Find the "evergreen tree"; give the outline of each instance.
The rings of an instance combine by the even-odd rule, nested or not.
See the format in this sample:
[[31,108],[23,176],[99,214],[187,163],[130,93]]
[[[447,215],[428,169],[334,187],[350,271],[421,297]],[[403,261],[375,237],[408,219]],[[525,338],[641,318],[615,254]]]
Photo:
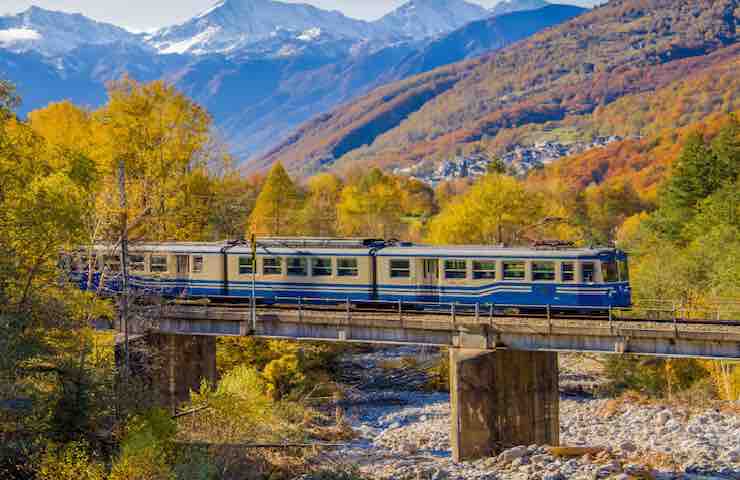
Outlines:
[[301,202],[299,191],[287,173],[282,164],[278,162],[273,166],[257,199],[250,221],[251,233],[281,236],[293,234],[296,230],[295,219]]

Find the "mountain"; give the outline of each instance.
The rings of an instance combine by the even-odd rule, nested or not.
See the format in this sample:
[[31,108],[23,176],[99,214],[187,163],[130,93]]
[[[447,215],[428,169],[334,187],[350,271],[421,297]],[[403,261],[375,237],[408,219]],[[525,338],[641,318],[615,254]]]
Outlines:
[[[568,7],[559,12],[523,12],[501,17],[495,21],[481,20],[467,25],[453,32],[430,39],[401,41],[391,40],[370,42],[327,30],[304,31],[280,29],[266,36],[255,36],[237,48],[230,49],[228,42],[204,44],[201,48],[229,49],[229,52],[194,55],[192,50],[183,54],[169,53],[153,48],[153,38],[113,29],[121,36],[102,36],[91,43],[59,42],[59,53],[52,55],[48,49],[33,50],[33,44],[14,49],[0,47],[0,75],[15,83],[24,101],[20,113],[25,114],[50,102],[68,99],[93,109],[106,101],[105,83],[126,74],[140,81],[164,79],[174,84],[209,110],[221,135],[236,155],[245,159],[267,151],[292,134],[301,123],[381,86],[504,46],[580,13],[580,9]],[[215,21],[219,8],[229,7],[225,2],[199,18]],[[65,18],[66,14],[41,11],[37,16]],[[99,24],[88,20],[85,28],[93,29]],[[268,0],[239,0],[245,5]],[[83,27],[72,30],[82,37]],[[184,24],[197,25],[198,18]],[[46,32],[37,22],[34,28]]]
[[239,156],[246,158],[274,146],[280,141],[290,136],[295,128],[318,113],[322,113],[382,85],[499,48],[579,14],[585,10],[570,6],[539,12],[522,12],[494,19],[475,22],[447,35],[420,44],[403,42],[357,55],[333,55],[329,48],[306,49],[300,57],[239,59],[233,58],[207,57],[191,65],[174,80],[177,85],[209,109],[218,118],[221,130]]
[[418,39],[440,35],[456,29],[472,21],[481,19],[490,15],[489,11],[479,5],[462,0],[410,0],[392,12],[373,23],[385,30],[399,33],[410,38]]
[[543,8],[549,5],[549,2],[542,0],[503,0],[490,9],[493,15],[501,15],[521,11],[534,10]]
[[163,53],[184,53],[199,54],[232,52],[251,44],[267,40],[282,33],[287,33],[296,38],[310,41],[324,33],[356,40],[377,38],[390,35],[368,22],[349,18],[337,11],[326,11],[307,4],[287,3],[270,0],[223,0],[205,12],[181,24],[166,28],[147,37],[147,42]]
[[17,53],[36,52],[48,56],[61,55],[69,52],[82,45],[101,45],[117,43],[140,43],[140,39],[135,35],[121,28],[111,25],[94,21],[79,14],[72,14],[50,11],[35,7],[31,8],[17,15],[0,17],[0,49]]
[[[492,54],[444,67],[383,87],[307,122],[295,134],[252,165],[262,169],[279,160],[294,173],[306,175],[325,169],[365,168],[371,165],[392,169],[442,161],[454,152],[478,145],[494,153],[504,152],[523,140],[536,142],[545,137],[565,139],[581,132],[557,127],[573,119],[596,114],[603,108],[624,97],[650,93],[690,74],[706,62],[711,63],[725,55],[736,56],[737,29],[740,19],[740,0],[616,0]],[[533,130],[543,134],[536,139],[529,135]]]

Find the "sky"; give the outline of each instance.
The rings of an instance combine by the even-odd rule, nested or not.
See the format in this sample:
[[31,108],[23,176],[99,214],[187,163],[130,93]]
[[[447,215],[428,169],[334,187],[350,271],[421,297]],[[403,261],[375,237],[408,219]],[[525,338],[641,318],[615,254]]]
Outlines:
[[[147,31],[182,22],[207,9],[218,1],[214,0],[8,0],[0,0],[0,15],[17,13],[35,5],[42,8],[73,13],[81,13],[96,20],[115,24],[136,31]],[[324,9],[341,11],[347,16],[369,20],[374,20],[404,3],[407,0],[281,0],[291,3],[309,3]],[[499,0],[470,0],[488,7],[494,5]],[[590,0],[561,0],[562,3],[585,4],[594,3]]]

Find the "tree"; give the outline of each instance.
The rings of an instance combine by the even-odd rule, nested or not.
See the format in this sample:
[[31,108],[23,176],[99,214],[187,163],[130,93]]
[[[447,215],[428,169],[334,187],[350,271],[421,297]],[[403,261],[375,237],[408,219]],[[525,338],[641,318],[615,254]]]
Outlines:
[[385,174],[376,168],[343,189],[338,207],[338,215],[341,232],[346,235],[359,236],[369,236],[381,238],[400,238],[404,232],[401,218],[403,213],[401,202],[402,198],[402,191],[396,179]]
[[[202,234],[205,220],[202,213],[210,197],[201,190],[202,186],[195,177],[205,178],[211,159],[211,118],[203,109],[172,86],[160,81],[141,85],[128,77],[109,85],[109,103],[94,114],[96,127],[104,134],[97,152],[103,174],[110,178],[115,177],[119,164],[123,162],[126,173],[130,223],[134,225],[130,236],[152,240],[198,240]],[[105,187],[115,191],[118,182],[108,182]],[[192,217],[194,209],[199,217]]]
[[623,180],[615,180],[596,185],[591,185],[585,190],[580,198],[582,206],[586,230],[589,234],[588,236],[592,243],[605,244],[613,240],[619,226],[623,223],[625,219],[644,210],[645,206],[630,182]]
[[514,178],[498,174],[489,174],[483,178],[461,197],[449,202],[438,216],[433,219],[429,228],[428,240],[433,243],[446,244],[463,244],[467,243],[492,244],[501,244],[514,240],[515,233],[522,227],[535,223],[540,216],[542,207],[540,195],[526,191],[522,184]]
[[258,197],[250,219],[250,227],[251,233],[266,235],[290,235],[296,231],[296,216],[301,202],[300,193],[282,165],[279,161],[272,168]]
[[17,107],[20,103],[20,98],[16,95],[15,88],[11,83],[1,78],[0,79],[0,121],[6,121],[12,114],[13,109]]
[[717,158],[700,133],[695,132],[687,138],[680,156],[674,164],[671,177],[667,182],[661,195],[661,204],[656,219],[662,232],[669,238],[678,239],[682,228],[693,216],[695,207],[699,201],[713,192],[721,184],[722,179],[718,177]]
[[308,191],[306,201],[301,214],[301,233],[308,235],[315,235],[323,237],[336,236],[338,228],[337,207],[341,196],[342,188],[342,182],[336,175],[325,173],[311,178],[308,183]]
[[245,179],[237,171],[227,171],[218,179],[214,180],[212,195],[213,197],[208,209],[209,223],[209,236],[216,239],[237,239],[248,229],[250,216],[255,206],[258,193],[258,186]]

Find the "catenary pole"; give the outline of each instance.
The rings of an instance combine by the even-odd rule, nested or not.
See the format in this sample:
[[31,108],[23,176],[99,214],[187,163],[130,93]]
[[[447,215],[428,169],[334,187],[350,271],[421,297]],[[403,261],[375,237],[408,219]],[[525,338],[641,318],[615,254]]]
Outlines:
[[127,223],[128,219],[127,209],[125,161],[121,158],[118,167],[119,205],[121,212],[121,245],[120,256],[122,279],[122,287],[120,303],[120,327],[123,331],[124,337],[124,363],[127,374],[130,366],[129,337],[128,306],[128,233],[128,227]]

